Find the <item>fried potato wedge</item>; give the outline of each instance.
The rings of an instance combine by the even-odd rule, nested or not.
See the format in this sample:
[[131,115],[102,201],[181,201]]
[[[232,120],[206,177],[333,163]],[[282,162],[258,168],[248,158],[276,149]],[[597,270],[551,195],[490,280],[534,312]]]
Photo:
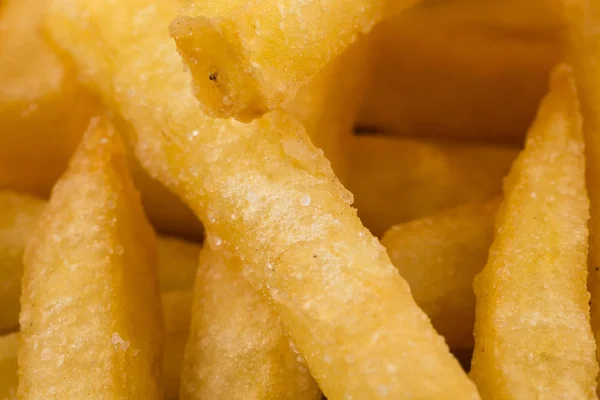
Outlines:
[[[591,324],[596,339],[596,343],[600,343],[600,67],[597,62],[600,55],[600,33],[598,29],[600,22],[600,6],[597,2],[584,0],[563,1],[569,27],[569,58],[572,63],[580,97],[584,123],[583,128],[586,145],[587,187],[590,199],[589,246],[589,256],[588,260],[589,274],[588,283],[591,294]],[[597,359],[600,360],[600,348],[598,348]]]
[[589,295],[586,288],[587,226],[589,203],[585,187],[585,166],[582,124],[571,68],[562,63],[553,73],[550,92],[542,103],[536,120],[529,132],[525,149],[516,161],[505,184],[504,200],[498,213],[495,236],[487,264],[474,283],[476,303],[475,345],[471,374],[484,398],[509,399],[566,398],[579,399],[596,399],[596,377],[599,369],[595,357],[595,342],[590,328]]
[[32,196],[10,192],[0,192],[0,329],[1,334],[18,330],[18,325],[20,306],[21,283],[23,271],[23,256],[26,244],[33,232],[46,202]]
[[522,144],[524,136],[534,117],[540,100],[547,91],[548,75],[552,67],[562,59],[563,54],[560,37],[560,15],[549,6],[547,0],[453,0],[426,2],[390,19],[375,27],[372,33],[372,45],[375,59],[358,121],[359,128],[410,137],[478,140]]
[[348,148],[351,134],[368,80],[371,64],[371,54],[369,37],[360,39],[349,47],[342,55],[333,60],[300,89],[293,101],[285,105],[284,109],[296,117],[304,126],[314,145],[323,150],[326,157],[331,163],[336,176],[344,183],[348,181]]
[[272,299],[286,330],[306,360],[313,375],[326,396],[364,398],[380,396],[405,397],[478,398],[476,390],[429,321],[411,297],[408,286],[395,269],[381,244],[363,226],[350,205],[352,197],[337,181],[327,161],[311,143],[301,124],[279,110],[249,124],[241,124],[233,120],[215,120],[202,114],[190,86],[190,80],[169,37],[159,28],[176,15],[174,1],[131,0],[126,3],[109,0],[53,0],[47,28],[54,41],[73,57],[81,72],[81,79],[97,92],[118,117],[130,125],[129,133],[142,165],[188,203],[213,235],[207,239],[215,246],[235,252],[247,266],[244,277]]
[[247,122],[279,107],[294,98],[298,90],[361,35],[370,31],[376,23],[391,14],[399,12],[415,4],[419,0],[379,0],[373,1],[355,0],[351,2],[338,0],[286,0],[282,1],[232,0],[225,2],[213,2],[206,0],[190,0],[170,26],[170,31],[182,56],[190,68],[194,81],[194,92],[201,104],[202,110],[208,115],[220,118],[233,118]]
[[178,400],[183,362],[184,352],[188,337],[190,325],[193,296],[192,290],[185,290],[181,291],[174,291],[161,294],[164,320],[165,334],[164,340],[163,373],[164,395],[165,400]]
[[19,346],[19,333],[13,333],[5,336],[0,336],[0,398],[4,400],[17,400],[17,395],[18,378],[17,375],[17,358]]
[[380,236],[393,225],[424,217],[463,203],[475,203],[488,200],[501,193],[502,180],[509,170],[512,163],[518,154],[518,148],[488,145],[453,144],[446,142],[430,142],[418,140],[367,135],[352,137],[350,145],[348,189],[354,194],[354,203],[364,224],[375,235]]
[[430,318],[437,331],[444,336],[451,349],[473,349],[473,329],[475,317],[475,297],[472,287],[474,277],[482,270],[486,263],[489,249],[493,239],[494,219],[499,203],[499,199],[487,203],[463,205],[431,216],[394,226],[387,231],[382,239],[382,243],[386,248],[394,264],[409,285],[414,299]]
[[320,391],[310,374],[306,365],[284,333],[280,320],[272,306],[242,276],[243,262],[224,251],[205,248],[202,253],[194,293],[194,302],[189,339],[186,346],[181,395],[183,399],[291,399],[320,399]]
[[56,185],[34,234],[27,245],[24,261],[25,266],[20,320],[22,339],[19,354],[19,399],[112,398],[161,399],[162,335],[162,319],[156,274],[154,233],[146,220],[127,170],[124,151],[117,134],[105,120],[94,119],[73,157],[67,171]]

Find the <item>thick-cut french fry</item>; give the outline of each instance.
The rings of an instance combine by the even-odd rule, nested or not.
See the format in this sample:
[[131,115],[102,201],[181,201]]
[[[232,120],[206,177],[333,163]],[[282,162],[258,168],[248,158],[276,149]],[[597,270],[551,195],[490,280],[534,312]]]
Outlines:
[[261,1],[233,0],[225,2],[213,2],[206,0],[190,0],[170,26],[170,31],[194,78],[194,90],[204,112],[209,115],[222,118],[235,118],[246,121],[259,117],[293,99],[298,90],[361,35],[371,30],[374,25],[389,14],[400,12],[420,0],[355,0],[351,2],[338,0],[273,0]]
[[160,29],[175,13],[176,4],[169,0],[133,0],[126,2],[111,0],[53,0],[47,27],[54,40],[73,57],[81,71],[81,79],[95,89],[109,107],[132,127],[129,131],[143,166],[185,200],[206,224],[211,245],[235,252],[246,265],[245,277],[271,297],[286,329],[305,358],[313,375],[326,395],[333,398],[371,398],[379,396],[425,398],[478,398],[476,390],[425,315],[414,303],[407,284],[398,274],[381,244],[363,227],[350,205],[351,196],[337,181],[326,160],[311,143],[300,124],[283,112],[274,112],[250,124],[241,124],[232,120],[214,120],[202,114],[189,86],[189,80],[170,38]]
[[[7,191],[0,191],[0,305],[0,332],[5,333],[18,330],[18,319],[20,308],[19,302],[23,269],[22,259],[26,244],[32,234],[42,210],[46,203],[39,199],[26,194]],[[198,244],[167,236],[160,236],[158,242],[158,278],[160,290],[164,292],[189,289],[193,287],[200,249]]]
[[162,319],[155,268],[155,241],[154,234],[144,215],[127,170],[124,151],[117,135],[109,124],[95,118],[70,163],[68,170],[55,187],[34,234],[28,243],[24,259],[25,266],[20,320],[22,339],[19,355],[19,399],[112,398],[157,399],[161,397],[162,337]]
[[465,205],[428,217],[392,227],[382,238],[382,242],[396,267],[409,284],[413,296],[418,305],[427,313],[437,331],[443,335],[452,349],[473,349],[473,328],[475,317],[475,298],[472,288],[473,279],[477,273],[481,271],[486,263],[489,249],[493,238],[494,219],[498,206],[498,200],[487,203]]
[[31,196],[9,192],[0,192],[0,333],[6,333],[17,330],[20,306],[19,302],[21,290],[21,280],[23,272],[23,264],[22,260],[26,244],[34,230],[45,203],[41,200]]
[[7,400],[17,400],[17,357],[19,345],[19,333],[13,333],[11,334],[0,337],[0,399]]
[[524,135],[534,116],[540,100],[547,91],[547,79],[549,71],[562,57],[559,16],[549,6],[547,0],[453,0],[426,2],[379,25],[373,30],[372,46],[377,55],[358,121],[360,127],[403,136],[492,140],[498,142],[522,143]]
[[66,167],[70,155],[76,146],[95,106],[90,96],[78,86],[75,73],[72,68],[64,64],[45,42],[39,30],[41,21],[47,2],[43,0],[3,0],[0,6],[0,156],[0,189],[26,190],[41,195],[49,193],[51,187]]
[[163,310],[165,331],[163,363],[163,370],[164,398],[167,400],[178,400],[183,362],[184,352],[189,332],[193,294],[191,290],[175,291],[162,294],[162,306]]
[[571,399],[596,399],[596,378],[598,367],[595,358],[595,345],[589,322],[589,294],[586,289],[587,224],[589,204],[584,181],[585,170],[584,149],[577,98],[570,67],[561,64],[553,73],[550,93],[542,102],[537,118],[529,132],[525,149],[516,162],[506,182],[504,199],[496,220],[496,233],[487,264],[474,283],[476,298],[475,347],[471,373],[484,398],[509,399],[566,398]]
[[293,350],[293,346],[284,334],[279,318],[270,304],[242,276],[242,262],[224,251],[205,248],[202,253],[196,283],[189,339],[186,347],[181,392],[182,399],[220,399],[320,399],[320,392],[301,357]]
[[384,233],[392,225],[423,217],[463,203],[482,202],[500,194],[502,180],[519,152],[516,148],[485,145],[467,145],[429,142],[409,139],[369,136],[355,136],[351,141],[349,157],[350,171],[347,187],[354,194],[355,205],[364,224],[374,234],[378,236]]
[[[570,35],[569,58],[573,66],[581,102],[583,118],[583,130],[586,143],[587,187],[590,199],[590,209],[591,217],[589,223],[590,234],[589,241],[589,255],[588,262],[589,272],[588,283],[591,293],[591,322],[597,345],[600,341],[600,66],[598,62],[600,55],[600,4],[594,1],[582,0],[576,0],[568,1],[564,0]],[[597,358],[600,361],[600,347],[598,347]]]
[[352,45],[340,56],[333,60],[315,76],[303,87],[298,92],[295,99],[284,107],[303,124],[314,145],[323,150],[326,157],[331,163],[336,176],[344,183],[348,180],[348,146],[353,128],[356,121],[358,109],[362,101],[362,96],[366,87],[371,65],[371,56],[369,38],[362,38]]
[[162,292],[187,290],[193,288],[200,251],[201,247],[198,244],[171,237],[164,236],[159,238],[158,243],[158,281]]
[[[179,399],[180,376],[184,350],[188,335],[193,295],[191,291],[175,291],[162,294],[162,302],[165,328],[163,374],[164,390],[164,399]],[[19,333],[15,333],[0,337],[0,399],[7,400],[17,400],[17,358],[19,342]]]
[[[46,0],[3,0],[0,6],[0,85],[0,189],[23,191],[47,198],[53,185],[66,168],[70,157],[80,140],[91,115],[98,112],[98,106],[93,98],[78,82],[72,65],[60,59],[42,37],[40,23],[48,3]],[[137,186],[141,191],[145,210],[151,220],[161,232],[196,237],[202,233],[200,225],[190,210],[179,201],[161,185],[147,176],[131,156],[131,166]]]

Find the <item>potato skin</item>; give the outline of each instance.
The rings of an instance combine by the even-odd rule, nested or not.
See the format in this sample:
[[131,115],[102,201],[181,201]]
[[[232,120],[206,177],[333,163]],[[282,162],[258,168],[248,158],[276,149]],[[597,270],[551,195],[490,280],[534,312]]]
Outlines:
[[97,399],[159,399],[162,395],[161,375],[163,327],[156,273],[155,236],[143,213],[139,199],[128,174],[124,151],[118,135],[106,121],[94,118],[65,174],[56,185],[35,232],[26,247],[20,320],[22,339],[19,354],[19,399],[38,399],[92,398]]
[[474,283],[476,299],[475,345],[471,374],[484,398],[503,399],[537,399],[541,398],[596,399],[596,380],[598,365],[595,359],[596,344],[590,327],[589,294],[586,287],[589,202],[585,186],[585,164],[581,117],[571,68],[563,63],[553,71],[550,92],[542,102],[537,118],[529,132],[525,149],[518,158],[505,182],[504,199],[497,216],[495,237],[487,264]]

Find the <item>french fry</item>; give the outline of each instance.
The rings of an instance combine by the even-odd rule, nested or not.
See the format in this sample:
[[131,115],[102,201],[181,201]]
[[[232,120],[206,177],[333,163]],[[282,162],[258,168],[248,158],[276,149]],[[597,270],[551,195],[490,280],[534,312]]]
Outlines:
[[0,336],[0,398],[4,400],[17,400],[17,357],[19,345],[19,333],[13,333],[5,336]]
[[[98,112],[98,103],[78,82],[72,65],[59,57],[41,35],[41,21],[48,4],[46,0],[4,0],[0,9],[0,119],[0,190],[24,191],[47,198],[52,187],[67,167],[68,161],[80,140],[90,117]],[[179,201],[161,185],[146,175],[132,156],[130,160],[136,185],[140,189],[145,209],[151,220],[163,233],[178,234],[188,237],[200,237],[202,230],[200,224],[188,208]]]
[[96,108],[92,97],[78,86],[73,68],[63,63],[44,40],[39,30],[46,3],[44,0],[3,0],[0,9],[0,101],[0,189],[24,190],[40,195],[47,195],[54,183],[67,166],[68,159],[74,150],[89,119]]
[[516,148],[485,145],[451,144],[449,143],[366,135],[353,137],[350,143],[348,188],[354,195],[354,203],[364,224],[376,236],[382,235],[392,225],[427,216],[462,203],[475,203],[485,201],[500,194],[502,180],[519,152]]
[[221,118],[234,118],[245,122],[259,117],[293,99],[297,91],[361,35],[370,31],[375,24],[390,14],[400,12],[418,2],[418,0],[373,1],[355,0],[351,2],[336,0],[311,0],[257,1],[233,0],[217,3],[204,0],[190,0],[170,26],[170,31],[182,56],[190,68],[194,81],[194,92],[201,104],[202,110],[208,115]]
[[192,290],[185,290],[183,291],[174,291],[162,294],[162,304],[164,319],[165,332],[164,345],[163,368],[164,398],[167,400],[178,400],[184,352],[189,332],[193,294]]
[[585,187],[585,172],[584,147],[578,101],[570,67],[562,64],[553,72],[550,92],[541,104],[537,118],[529,132],[525,149],[515,163],[505,185],[505,196],[496,221],[496,230],[487,265],[474,282],[476,301],[475,344],[471,374],[484,398],[505,399],[553,398],[596,399],[596,380],[598,365],[595,359],[595,345],[589,318],[589,294],[586,289],[587,225],[589,203]]
[[202,253],[196,283],[189,339],[186,345],[181,394],[183,399],[225,398],[230,399],[320,399],[320,392],[301,357],[293,349],[272,306],[245,280],[241,273],[243,266],[241,261],[223,251],[205,248]]
[[528,127],[533,119],[540,100],[547,91],[549,71],[563,56],[560,38],[560,18],[546,0],[455,0],[430,2],[393,17],[374,28],[371,43],[376,56],[357,124],[360,128],[396,135],[429,138],[471,139],[521,144]]
[[371,58],[370,43],[368,38],[362,38],[352,45],[340,56],[334,59],[315,76],[310,80],[308,84],[301,88],[293,101],[285,105],[284,109],[297,118],[304,126],[314,145],[323,150],[326,157],[331,163],[336,176],[344,183],[348,180],[348,147],[352,131],[367,83],[371,65]]
[[435,329],[443,335],[452,350],[473,349],[473,328],[475,317],[475,298],[472,288],[473,280],[476,274],[480,272],[486,263],[489,249],[493,239],[494,218],[498,207],[498,201],[492,201],[487,203],[463,205],[432,216],[394,226],[387,231],[382,240],[393,263],[410,286],[412,295],[417,303],[431,319]]
[[[180,373],[182,365],[184,348],[187,341],[193,295],[191,291],[175,291],[162,294],[162,301],[165,329],[163,370],[164,392],[164,398],[167,400],[179,398]],[[17,400],[17,358],[19,343],[19,333],[15,333],[0,337],[0,398],[4,400]]]
[[22,339],[19,351],[19,399],[114,398],[161,399],[162,335],[162,317],[155,273],[154,234],[144,215],[127,170],[124,152],[118,136],[109,124],[95,118],[72,159],[67,171],[56,185],[34,233],[27,246],[24,258],[25,266],[20,320]]
[[[590,199],[590,213],[589,230],[590,228],[588,265],[589,271],[588,284],[591,294],[591,325],[596,339],[596,343],[600,343],[600,195],[600,85],[600,67],[596,64],[600,53],[600,33],[598,29],[600,22],[600,7],[596,2],[584,0],[573,1],[563,1],[569,29],[569,45],[568,56],[573,66],[580,98],[583,117],[583,129],[586,145],[587,187]],[[600,346],[597,353],[597,359],[600,360]]]
[[81,72],[80,78],[98,93],[106,105],[132,128],[128,130],[142,165],[188,203],[213,234],[207,240],[214,246],[233,251],[247,266],[244,276],[271,298],[286,330],[306,360],[313,375],[327,397],[371,398],[379,396],[429,398],[478,398],[477,392],[425,315],[414,303],[406,283],[398,274],[381,245],[362,225],[351,207],[351,196],[337,181],[326,160],[311,143],[300,124],[284,113],[277,111],[249,124],[241,124],[233,120],[214,120],[203,115],[189,86],[190,80],[169,37],[161,29],[176,13],[174,2],[139,0],[120,2],[112,0],[53,0],[48,20],[48,30],[54,41],[73,57]]
[[[21,283],[23,272],[23,254],[27,243],[33,232],[44,207],[46,203],[42,200],[26,194],[7,191],[0,191],[0,274],[2,283],[0,287],[0,333],[6,333],[17,330],[20,307],[19,301],[21,290]],[[186,290],[193,288],[200,249],[200,245],[173,237],[159,236],[157,252],[158,261],[157,266],[159,287],[162,292]]]
[[0,306],[0,334],[18,330],[18,321],[20,308],[19,301],[21,290],[21,279],[23,271],[22,260],[26,244],[34,230],[45,203],[41,200],[32,196],[19,194],[12,192],[0,192]]
[[195,243],[171,237],[163,236],[158,238],[158,246],[157,250],[158,262],[158,280],[161,292],[178,291],[192,289],[194,284],[201,246]]

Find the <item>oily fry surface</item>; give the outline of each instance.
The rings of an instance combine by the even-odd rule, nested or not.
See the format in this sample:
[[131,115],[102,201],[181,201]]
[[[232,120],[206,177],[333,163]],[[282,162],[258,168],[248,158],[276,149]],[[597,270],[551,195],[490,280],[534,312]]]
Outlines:
[[182,377],[182,398],[189,399],[220,398],[239,399],[320,399],[320,392],[303,359],[284,333],[280,320],[272,306],[243,278],[241,262],[222,250],[203,249],[194,294],[193,314]]
[[273,300],[284,324],[325,395],[332,397],[352,396],[362,398],[386,394],[393,397],[400,393],[413,397],[477,398],[476,391],[424,314],[415,304],[404,281],[400,278],[379,242],[363,227],[350,204],[351,197],[336,180],[326,161],[310,143],[301,125],[278,110],[246,126],[233,121],[213,120],[201,114],[189,86],[189,79],[168,36],[155,29],[174,13],[172,2],[137,0],[114,8],[115,1],[55,0],[48,23],[48,29],[54,40],[74,58],[85,80],[119,116],[131,125],[138,158],[150,172],[183,198],[205,223],[214,245],[235,251],[245,261],[245,277]]
[[474,282],[476,298],[475,346],[471,374],[484,398],[506,399],[547,398],[596,399],[596,378],[598,366],[595,360],[595,345],[589,322],[589,294],[586,289],[587,225],[589,206],[584,180],[585,170],[584,148],[578,102],[570,67],[562,64],[553,72],[551,90],[542,103],[535,123],[529,131],[526,147],[516,162],[505,184],[504,199],[496,221],[496,233],[487,265]]
[[[588,284],[591,294],[591,323],[597,344],[600,336],[600,185],[600,116],[600,68],[596,62],[600,54],[600,34],[597,29],[600,24],[600,7],[596,2],[584,0],[561,1],[567,19],[569,36],[568,49],[568,57],[573,66],[574,72],[581,101],[582,114],[584,119],[583,128],[586,146],[587,187],[590,199],[589,244],[589,256],[588,261],[589,273]],[[600,350],[596,357],[600,360]]]
[[22,338],[19,354],[19,399],[57,399],[92,397],[100,399],[119,398],[152,399],[161,397],[161,376],[162,320],[155,271],[155,242],[154,233],[143,215],[139,201],[127,172],[124,152],[117,135],[107,122],[95,118],[69,165],[69,169],[57,185],[26,250],[20,323]]
[[474,277],[482,270],[486,263],[490,246],[492,242],[494,218],[498,207],[499,199],[487,203],[463,205],[434,215],[394,226],[387,231],[382,240],[393,263],[410,286],[412,295],[417,303],[431,319],[434,328],[443,335],[452,350],[473,348],[473,328],[475,317],[475,298],[472,287]]
[[359,0],[346,1],[336,0],[280,0],[256,1],[236,0],[217,2],[202,0],[190,0],[169,27],[182,56],[190,68],[194,81],[194,91],[207,115],[222,118],[235,118],[246,121],[259,117],[293,99],[298,89],[321,71],[323,67],[340,54],[360,35],[366,33],[389,13],[398,12],[415,4],[418,0],[373,1]]

